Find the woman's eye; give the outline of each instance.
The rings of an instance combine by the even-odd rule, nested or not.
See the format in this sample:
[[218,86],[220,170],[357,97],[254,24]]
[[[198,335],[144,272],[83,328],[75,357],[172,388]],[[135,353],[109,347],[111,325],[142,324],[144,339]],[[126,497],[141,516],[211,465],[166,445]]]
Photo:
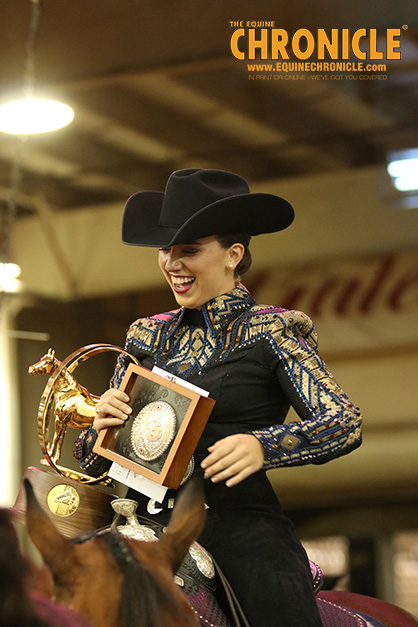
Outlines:
[[164,248],[159,248],[159,251],[164,253],[168,253],[170,250],[170,248],[168,247]]
[[189,255],[193,255],[197,253],[198,251],[198,249],[194,248],[192,249],[186,249],[184,252],[184,254]]

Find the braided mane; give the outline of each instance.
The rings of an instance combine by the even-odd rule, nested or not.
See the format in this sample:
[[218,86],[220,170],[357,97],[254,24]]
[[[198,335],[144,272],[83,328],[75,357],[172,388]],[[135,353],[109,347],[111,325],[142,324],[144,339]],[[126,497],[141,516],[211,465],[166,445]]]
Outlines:
[[112,527],[109,531],[101,535],[101,536],[114,560],[123,572],[123,579],[121,591],[121,614],[123,627],[160,627],[165,624],[167,615],[174,617],[179,611],[178,605],[166,587],[146,568],[142,564],[132,552],[123,535],[117,531],[116,527]]

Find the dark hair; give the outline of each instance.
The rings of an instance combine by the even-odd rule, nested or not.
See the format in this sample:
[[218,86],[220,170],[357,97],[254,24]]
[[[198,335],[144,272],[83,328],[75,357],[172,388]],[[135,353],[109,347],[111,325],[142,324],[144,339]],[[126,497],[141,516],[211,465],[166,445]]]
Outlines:
[[249,249],[249,243],[251,239],[251,235],[245,234],[240,233],[236,234],[218,235],[216,236],[219,243],[224,249],[230,248],[233,244],[237,243],[241,243],[244,247],[244,254],[240,262],[235,269],[236,276],[242,275],[248,271],[251,267],[252,259],[251,253]]

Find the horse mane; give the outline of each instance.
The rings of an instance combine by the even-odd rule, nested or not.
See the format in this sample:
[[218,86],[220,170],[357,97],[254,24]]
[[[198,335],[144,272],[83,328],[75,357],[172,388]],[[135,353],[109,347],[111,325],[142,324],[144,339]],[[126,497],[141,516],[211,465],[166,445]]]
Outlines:
[[164,585],[150,572],[145,568],[131,552],[122,534],[118,532],[116,528],[112,527],[109,532],[101,536],[117,564],[122,568],[123,576],[121,603],[121,614],[123,627],[135,625],[135,627],[161,627],[165,622],[167,614],[174,616],[178,613],[178,605]]
[[172,616],[179,611],[167,589],[145,568],[138,563],[132,563],[127,566],[124,573],[123,588],[121,603],[122,625],[126,627],[134,625],[137,627],[160,627],[165,624],[167,613]]

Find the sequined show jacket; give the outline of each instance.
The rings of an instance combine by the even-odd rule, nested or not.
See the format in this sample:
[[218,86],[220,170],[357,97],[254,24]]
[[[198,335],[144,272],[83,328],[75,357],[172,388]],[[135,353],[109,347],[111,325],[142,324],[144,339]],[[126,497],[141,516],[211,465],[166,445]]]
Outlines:
[[[136,321],[128,329],[125,348],[139,359],[144,367],[151,369],[154,364],[209,391],[216,404],[196,451],[197,462],[207,454],[207,447],[222,437],[236,433],[251,433],[259,439],[265,450],[264,469],[313,463],[320,464],[345,454],[358,447],[361,442],[361,416],[340,387],[317,352],[317,339],[312,322],[305,313],[257,304],[246,288],[241,285],[230,292],[214,299],[203,306],[201,312],[179,309]],[[82,436],[78,454],[84,468],[93,475],[103,470],[103,465],[91,451],[93,438],[91,432]],[[114,388],[119,386],[127,366],[127,359],[123,356],[119,359],[111,384]],[[284,424],[290,405],[294,407],[301,420]]]

